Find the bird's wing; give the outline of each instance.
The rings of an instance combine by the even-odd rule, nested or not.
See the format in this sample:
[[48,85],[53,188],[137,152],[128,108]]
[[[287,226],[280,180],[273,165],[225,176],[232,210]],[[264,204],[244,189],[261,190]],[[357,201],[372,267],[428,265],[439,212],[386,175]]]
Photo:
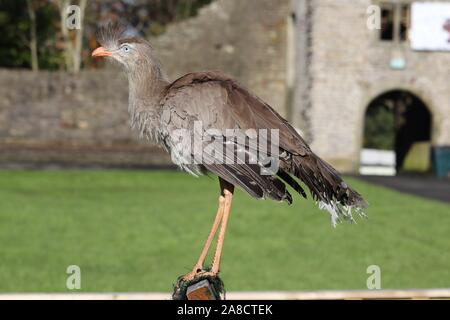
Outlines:
[[[205,126],[221,130],[237,128],[242,129],[278,129],[280,154],[280,170],[277,175],[301,194],[302,188],[288,175],[290,174],[300,179],[308,186],[314,199],[322,204],[332,215],[334,222],[341,217],[351,219],[351,209],[365,208],[366,204],[360,195],[346,184],[335,169],[312,152],[304,140],[292,126],[267,104],[230,78],[218,72],[205,72],[188,74],[171,84],[167,89],[163,110],[171,110],[172,118],[179,120],[172,123],[177,127],[188,127],[192,119],[202,121]],[[257,171],[254,167],[248,166],[239,167],[214,165],[207,168],[232,183],[236,183],[246,190],[251,189],[252,184],[259,184]],[[272,183],[267,191],[268,185],[261,184],[263,193],[270,193],[273,189],[278,190],[280,195],[285,191],[279,188],[279,180],[273,176],[277,183]],[[240,182],[236,176],[245,177]],[[268,178],[262,178],[268,183]]]
[[[229,79],[217,73],[201,73],[199,74],[190,74],[178,80],[169,87],[162,102],[162,116],[163,126],[166,130],[166,140],[172,153],[172,158],[184,161],[188,159],[192,160],[200,156],[201,164],[208,170],[215,173],[227,181],[240,187],[256,198],[269,198],[291,202],[292,198],[282,181],[276,175],[267,175],[261,174],[263,169],[262,163],[237,163],[236,159],[237,150],[245,153],[247,158],[252,157],[257,158],[257,148],[253,148],[244,141],[244,145],[239,145],[233,140],[228,140],[225,136],[226,130],[233,129],[245,129],[256,128],[254,124],[247,124],[239,118],[238,114],[234,112],[230,104],[232,88],[227,88]],[[196,149],[192,142],[195,138],[199,141],[203,141],[202,147]],[[210,143],[212,141],[224,148],[220,151]],[[236,152],[228,153],[225,148],[230,148]],[[251,116],[245,112],[248,121],[252,121]],[[188,143],[185,138],[188,134],[191,138]],[[205,136],[213,139],[204,141]],[[181,165],[185,170],[186,166]]]
[[231,78],[219,72],[201,72],[188,74],[175,81],[168,89],[169,92],[185,89],[187,94],[191,94],[195,91],[199,100],[195,101],[196,105],[201,108],[205,107],[202,99],[214,93],[211,88],[220,89],[221,93],[220,97],[216,97],[215,102],[219,102],[215,106],[214,110],[220,114],[224,119],[223,123],[231,128],[238,127],[242,129],[279,129],[279,135],[280,147],[292,154],[304,156],[310,154],[311,150],[299,133],[270,106]]

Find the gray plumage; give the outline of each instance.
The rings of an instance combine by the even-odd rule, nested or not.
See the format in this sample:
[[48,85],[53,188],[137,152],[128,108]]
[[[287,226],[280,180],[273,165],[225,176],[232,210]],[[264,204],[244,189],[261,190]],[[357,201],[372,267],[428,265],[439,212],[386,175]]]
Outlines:
[[[306,199],[306,194],[295,178],[300,179],[309,189],[313,198],[321,208],[330,212],[334,224],[341,218],[353,221],[352,210],[362,214],[366,204],[362,197],[345,183],[336,170],[312,152],[310,148],[296,130],[271,107],[231,78],[219,72],[210,72],[190,73],[171,83],[166,77],[151,45],[141,38],[127,38],[119,27],[107,26],[99,32],[99,43],[112,54],[111,58],[122,65],[127,74],[129,82],[129,110],[131,118],[131,125],[143,136],[160,145],[172,154],[172,160],[184,170],[195,175],[212,172],[230,183],[239,187],[255,198],[292,202],[292,197],[286,187],[286,183]],[[261,175],[262,164],[242,164],[214,163],[218,155],[203,148],[200,151],[205,162],[193,164],[185,157],[196,155],[184,153],[188,147],[174,137],[174,132],[183,129],[190,133],[193,139],[197,136],[201,136],[203,132],[196,132],[193,124],[197,121],[202,121],[205,130],[212,128],[224,131],[228,129],[279,129],[279,170],[271,175]],[[257,151],[246,145],[249,156],[254,156]]]

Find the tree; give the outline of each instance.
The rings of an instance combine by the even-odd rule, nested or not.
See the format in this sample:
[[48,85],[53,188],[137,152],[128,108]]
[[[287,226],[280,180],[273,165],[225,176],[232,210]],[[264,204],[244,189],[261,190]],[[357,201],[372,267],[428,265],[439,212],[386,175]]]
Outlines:
[[2,30],[2,35],[0,38],[0,67],[12,68],[53,69],[59,68],[61,61],[60,50],[56,47],[55,28],[55,17],[57,20],[58,15],[53,4],[46,0],[0,0],[0,30]]
[[36,14],[35,9],[33,5],[33,1],[31,0],[27,0],[27,7],[28,13],[30,20],[30,40],[29,45],[31,53],[31,60],[32,70],[34,71],[38,71],[39,69],[38,57],[37,44],[36,18]]
[[[64,46],[65,65],[67,70],[75,73],[79,72],[81,68],[83,39],[84,23],[84,17],[88,0],[78,0],[78,7],[71,6],[71,0],[56,0],[55,2],[59,9],[60,15],[60,25]],[[73,24],[74,29],[70,27],[70,19],[74,19]]]
[[[71,0],[0,0],[0,28],[2,32],[0,39],[0,67],[15,68],[30,68],[34,70],[45,69],[64,69],[73,72],[77,72],[83,67],[98,67],[100,63],[91,59],[89,53],[96,45],[95,32],[99,23],[114,20],[126,21],[137,32],[146,37],[159,35],[164,32],[168,24],[196,15],[200,8],[215,0]],[[74,13],[72,5],[77,5],[79,28],[72,29],[67,27],[66,21]]]
[[381,103],[370,105],[366,113],[365,122],[364,147],[381,150],[395,150],[395,119],[393,109],[393,101],[386,100]]

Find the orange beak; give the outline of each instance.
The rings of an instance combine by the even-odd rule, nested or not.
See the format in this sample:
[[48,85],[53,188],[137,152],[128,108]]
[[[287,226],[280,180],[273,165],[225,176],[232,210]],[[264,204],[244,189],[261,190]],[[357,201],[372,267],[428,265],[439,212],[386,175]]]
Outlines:
[[96,49],[92,52],[92,57],[108,57],[112,56],[112,53],[108,51],[104,48],[102,47],[100,47]]

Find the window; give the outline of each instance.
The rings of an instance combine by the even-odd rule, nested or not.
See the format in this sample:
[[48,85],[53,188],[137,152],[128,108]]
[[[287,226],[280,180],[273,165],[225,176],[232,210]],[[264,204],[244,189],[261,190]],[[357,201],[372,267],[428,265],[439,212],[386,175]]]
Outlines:
[[410,4],[381,3],[381,21],[380,40],[385,41],[398,41],[402,42],[408,40],[408,35],[410,27]]
[[394,5],[392,4],[384,4],[381,9],[381,24],[380,39],[386,41],[390,41],[394,40]]

